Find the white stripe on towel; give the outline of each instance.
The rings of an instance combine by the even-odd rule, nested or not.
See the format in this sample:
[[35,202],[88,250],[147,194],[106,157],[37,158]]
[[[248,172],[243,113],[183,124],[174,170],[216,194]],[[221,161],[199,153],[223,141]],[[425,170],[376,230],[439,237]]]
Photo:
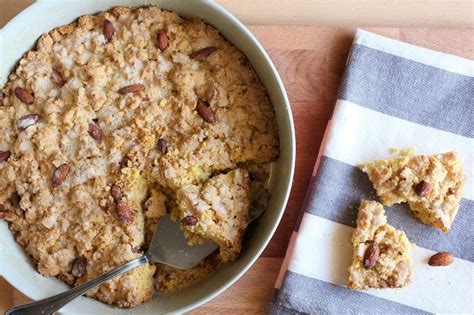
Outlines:
[[474,139],[425,126],[381,113],[344,100],[338,100],[331,120],[329,125],[325,143],[327,145],[323,149],[324,155],[354,166],[365,161],[377,159],[385,159],[390,157],[389,148],[416,148],[416,154],[427,154],[442,153],[450,151],[455,151],[459,153],[467,179],[464,191],[463,197],[474,201],[474,163],[470,162],[474,154]]
[[362,45],[397,56],[424,64],[452,72],[472,77],[474,76],[474,62],[470,60],[460,57],[436,51],[424,48],[395,40],[359,29],[356,34],[354,43]]

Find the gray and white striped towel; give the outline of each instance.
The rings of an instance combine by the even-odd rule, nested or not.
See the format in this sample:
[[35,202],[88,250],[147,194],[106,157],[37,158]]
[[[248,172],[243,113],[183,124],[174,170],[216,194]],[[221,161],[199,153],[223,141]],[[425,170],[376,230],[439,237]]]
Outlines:
[[[340,314],[447,313],[473,313],[474,279],[474,62],[469,60],[411,45],[360,30],[356,35],[334,112],[327,129],[303,206],[300,224],[293,233],[276,287],[275,295],[269,307],[272,314],[312,313],[317,314]],[[415,219],[405,204],[385,208],[389,224],[405,231],[409,239],[418,246],[411,251],[415,266],[413,283],[402,289],[355,291],[347,289],[348,268],[352,259],[351,235],[355,224],[358,209],[351,209],[349,205],[359,205],[360,199],[373,197],[374,192],[366,175],[355,167],[359,162],[389,157],[388,148],[416,148],[418,154],[432,154],[454,150],[460,154],[467,180],[460,209],[450,232],[446,234]],[[450,251],[456,258],[455,263],[447,267],[435,268],[427,266],[427,259],[436,251]]]

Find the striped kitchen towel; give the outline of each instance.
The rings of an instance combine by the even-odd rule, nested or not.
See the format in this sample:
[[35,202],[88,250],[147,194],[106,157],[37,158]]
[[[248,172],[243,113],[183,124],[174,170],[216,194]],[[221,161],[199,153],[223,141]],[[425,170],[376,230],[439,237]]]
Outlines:
[[[292,235],[290,243],[269,309],[271,314],[311,313],[316,314],[473,313],[474,279],[474,61],[422,48],[359,30],[351,50],[340,92],[333,115],[328,125],[303,206],[300,223]],[[362,161],[389,158],[389,148],[416,148],[417,155],[457,151],[461,158],[467,180],[460,208],[450,232],[446,234],[415,219],[406,204],[385,207],[389,224],[406,232],[409,239],[418,246],[412,250],[415,270],[413,282],[403,289],[372,289],[364,291],[354,291],[347,288],[348,268],[352,260],[351,238],[360,199],[372,199],[375,194],[366,175],[355,167]],[[446,267],[429,267],[426,260],[437,251],[449,251],[455,256],[455,263]]]

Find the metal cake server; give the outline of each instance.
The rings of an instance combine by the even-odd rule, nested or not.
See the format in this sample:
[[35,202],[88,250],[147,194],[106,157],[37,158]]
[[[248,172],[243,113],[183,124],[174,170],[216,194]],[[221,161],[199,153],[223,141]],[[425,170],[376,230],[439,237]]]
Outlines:
[[27,315],[50,314],[56,311],[69,302],[92,288],[141,265],[151,262],[157,262],[161,263],[182,269],[189,269],[195,266],[219,247],[211,241],[205,241],[201,244],[189,246],[185,237],[179,226],[179,223],[172,220],[168,214],[160,218],[157,224],[150,246],[144,255],[107,272],[92,280],[81,285],[59,294],[39,301],[11,308],[5,312],[5,315]]

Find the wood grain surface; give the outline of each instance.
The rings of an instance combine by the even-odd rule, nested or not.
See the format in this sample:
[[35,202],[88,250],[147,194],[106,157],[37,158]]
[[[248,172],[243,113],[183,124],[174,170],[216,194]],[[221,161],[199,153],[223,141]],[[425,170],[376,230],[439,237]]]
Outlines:
[[[309,25],[345,27],[363,26],[392,27],[413,27],[474,28],[474,1],[468,0],[329,0],[215,0],[238,17],[242,21],[247,24],[286,25]],[[31,4],[35,0],[0,0],[0,27],[27,5]],[[53,1],[67,1],[65,0],[49,0]],[[147,3],[151,1],[141,1]]]
[[[335,28],[311,26],[298,26],[252,25],[248,26],[265,48],[275,64],[283,80],[289,96],[295,121],[297,145],[297,156],[295,177],[289,201],[282,222],[269,245],[253,267],[234,285],[218,297],[192,312],[192,314],[226,314],[230,312],[241,314],[254,314],[263,313],[273,289],[291,232],[296,222],[310,176],[328,119],[331,115],[345,63],[353,38],[354,28]],[[474,59],[474,30],[460,29],[412,29],[390,28],[365,28],[370,31],[426,47],[458,55],[470,59]],[[0,313],[12,305],[28,302],[27,298],[0,278]]]

